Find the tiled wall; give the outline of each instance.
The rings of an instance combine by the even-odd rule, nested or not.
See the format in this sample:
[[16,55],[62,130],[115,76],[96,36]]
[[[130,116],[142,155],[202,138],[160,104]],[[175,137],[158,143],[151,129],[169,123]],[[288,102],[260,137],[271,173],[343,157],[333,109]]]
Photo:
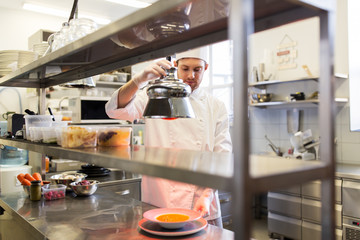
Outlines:
[[[249,116],[251,143],[251,153],[257,153],[272,152],[265,138],[264,139],[265,134],[277,145],[281,148],[282,152],[286,152],[291,147],[290,140],[291,135],[287,131],[286,109],[263,108],[257,108],[251,107]],[[350,132],[349,103],[345,104],[337,104],[335,112],[336,116],[335,120],[336,162],[343,163],[360,164],[360,132]],[[318,125],[318,110],[316,105],[312,108],[303,108],[300,123],[300,131],[311,129],[315,139],[319,139],[320,135]],[[342,94],[342,97],[346,97],[346,88],[341,86],[342,89],[337,89],[337,95]],[[344,86],[348,83],[344,81]]]
[[[276,144],[280,146],[282,151],[286,152],[291,145],[290,140],[291,135],[287,133],[286,110],[282,109],[270,109],[250,108],[249,120],[250,124],[251,149],[252,153],[272,152],[272,151],[264,137],[265,134]],[[336,161],[340,163],[345,163],[360,164],[360,132],[350,132],[349,102],[348,104],[337,105],[336,110],[335,126],[336,152]],[[337,10],[335,44],[335,64],[334,69],[336,73],[348,74],[348,68],[347,9],[347,1],[337,0]],[[281,84],[272,86],[268,89],[270,93],[278,93],[277,99],[284,99],[284,96],[296,91],[303,91],[306,96],[317,90],[314,83],[297,83],[295,84],[290,84],[284,87]],[[311,129],[316,140],[319,136],[318,123],[318,111],[316,105],[315,107],[303,109],[303,114],[301,118],[300,130]],[[335,84],[335,97],[348,98],[349,94],[349,85],[347,79],[336,79]],[[260,40],[256,46],[260,50],[266,47],[267,42],[263,44]],[[260,51],[257,56],[262,56]]]

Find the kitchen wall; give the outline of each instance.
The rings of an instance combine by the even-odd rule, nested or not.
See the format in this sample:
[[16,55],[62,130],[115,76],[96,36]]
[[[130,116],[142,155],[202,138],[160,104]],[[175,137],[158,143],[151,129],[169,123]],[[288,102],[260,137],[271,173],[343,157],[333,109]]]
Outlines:
[[[48,16],[27,11],[20,11],[4,8],[0,8],[0,27],[1,31],[0,44],[0,50],[28,50],[28,38],[40,29],[44,29],[54,31],[56,31],[60,29],[62,22],[67,21],[64,18]],[[22,88],[10,88],[0,87],[0,120],[3,120],[2,113],[9,111],[14,111],[20,114],[20,105],[19,96],[22,103],[22,110],[29,108],[36,111],[37,104],[37,100],[35,96],[36,92]]]
[[[265,134],[277,145],[281,147],[282,151],[285,152],[291,147],[290,140],[291,135],[287,131],[286,109],[273,108],[265,109],[255,108],[251,108],[250,112],[251,138],[251,142],[252,152],[260,153],[263,152],[273,152],[264,137]],[[360,164],[360,133],[356,132],[350,132],[349,103],[344,104],[337,104],[336,109],[335,127],[336,147],[336,161],[340,163],[345,163]],[[347,17],[346,13],[347,9],[346,1],[338,1],[337,12],[335,47],[335,73],[348,75],[348,70]],[[319,138],[318,121],[318,111],[316,106],[302,109],[300,126],[300,130],[311,129],[315,139]],[[308,93],[318,90],[315,82],[301,82],[294,84],[283,84],[281,90],[282,94],[286,94],[296,91],[296,89],[302,89]],[[335,82],[335,97],[349,97],[348,79],[337,78]],[[305,28],[303,32],[304,39],[308,37],[309,28]],[[292,71],[295,77],[301,77],[301,71]],[[272,38],[266,37],[267,41],[263,44],[265,49],[268,45]],[[258,56],[265,56],[262,49]],[[276,87],[270,88],[270,91],[276,91]],[[264,60],[258,57],[255,62]],[[301,36],[299,40],[301,44]],[[260,50],[262,48],[257,45]]]
[[[45,29],[55,31],[60,29],[61,25],[66,19],[58,17],[54,17],[25,11],[17,11],[10,9],[0,8],[0,27],[1,31],[0,46],[0,50],[8,50],[13,49],[24,50],[28,50],[28,37],[40,29]],[[254,108],[250,111],[251,135],[252,152],[271,152],[264,137],[265,134],[277,144],[285,151],[290,147],[290,136],[287,132],[286,114],[286,110],[280,109],[263,109]],[[360,146],[360,133],[352,132],[349,131],[349,104],[336,106],[336,156],[338,162],[354,163],[360,164]],[[342,0],[338,0],[337,9],[337,25],[335,41],[336,42],[335,55],[335,72],[346,74],[348,73],[347,44],[347,40],[346,36],[347,32],[346,1]],[[23,109],[28,108],[32,108],[36,99],[33,92],[23,88],[9,89],[11,88],[0,88],[0,113],[8,111],[20,111],[18,92],[20,93]],[[316,108],[308,108],[303,111],[301,126],[301,130],[311,129],[316,139],[319,137],[318,126],[318,113]],[[336,96],[348,96],[348,81],[344,80],[338,79],[336,83]],[[309,92],[313,90],[314,82],[304,86],[299,82],[298,85],[292,85],[286,86],[284,91],[289,92],[295,89],[305,88]],[[305,30],[305,36],[309,38],[309,31]],[[260,55],[263,59],[265,55],[263,50]]]
[[0,27],[1,31],[0,46],[0,50],[28,50],[28,37],[36,32],[40,29],[44,29],[48,30],[57,31],[61,28],[61,24],[67,19],[59,17],[54,17],[46,15],[39,14],[28,11],[20,11],[9,9],[4,8],[0,8]]

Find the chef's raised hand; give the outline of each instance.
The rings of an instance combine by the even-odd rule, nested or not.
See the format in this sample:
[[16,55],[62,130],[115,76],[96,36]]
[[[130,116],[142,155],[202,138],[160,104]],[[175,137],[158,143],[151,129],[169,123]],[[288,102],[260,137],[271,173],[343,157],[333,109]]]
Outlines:
[[162,76],[166,76],[165,68],[166,69],[167,69],[171,68],[171,64],[172,63],[167,60],[163,59],[156,62],[152,63],[145,68],[144,70],[137,74],[133,77],[133,82],[138,86],[136,87],[141,88],[146,85],[148,81],[156,79]]

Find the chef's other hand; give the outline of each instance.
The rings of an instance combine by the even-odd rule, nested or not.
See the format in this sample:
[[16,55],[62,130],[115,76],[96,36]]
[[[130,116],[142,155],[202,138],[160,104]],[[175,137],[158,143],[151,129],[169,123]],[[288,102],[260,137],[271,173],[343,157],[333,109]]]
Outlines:
[[211,197],[205,196],[201,196],[196,202],[193,209],[195,211],[200,212],[202,217],[206,217],[209,216],[210,210]]
[[148,81],[156,79],[162,76],[166,76],[165,68],[166,69],[170,69],[172,65],[170,64],[172,63],[164,59],[159,61],[152,63],[146,67],[143,71],[139,73],[134,75],[133,82],[138,86],[136,87],[141,88],[146,85]]

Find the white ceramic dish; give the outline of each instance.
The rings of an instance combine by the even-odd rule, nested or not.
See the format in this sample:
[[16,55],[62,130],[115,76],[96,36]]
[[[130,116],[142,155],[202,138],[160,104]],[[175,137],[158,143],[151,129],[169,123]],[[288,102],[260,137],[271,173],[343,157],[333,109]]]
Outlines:
[[[159,208],[157,209],[153,209],[148,211],[143,214],[143,217],[148,220],[158,223],[161,227],[169,229],[175,229],[184,227],[186,223],[187,223],[200,219],[201,215],[200,213],[189,209],[177,208]],[[180,215],[185,218],[184,220],[180,221],[171,221],[171,216],[172,214],[176,214]],[[170,215],[168,220],[167,221],[163,221],[159,220],[164,215]]]
[[163,236],[167,236],[171,237],[178,236],[183,236],[193,234],[198,232],[207,227],[207,222],[205,219],[201,218],[194,221],[186,223],[182,228],[174,229],[167,229],[162,227],[157,223],[146,219],[142,219],[138,224],[139,228],[146,232],[156,235]]

